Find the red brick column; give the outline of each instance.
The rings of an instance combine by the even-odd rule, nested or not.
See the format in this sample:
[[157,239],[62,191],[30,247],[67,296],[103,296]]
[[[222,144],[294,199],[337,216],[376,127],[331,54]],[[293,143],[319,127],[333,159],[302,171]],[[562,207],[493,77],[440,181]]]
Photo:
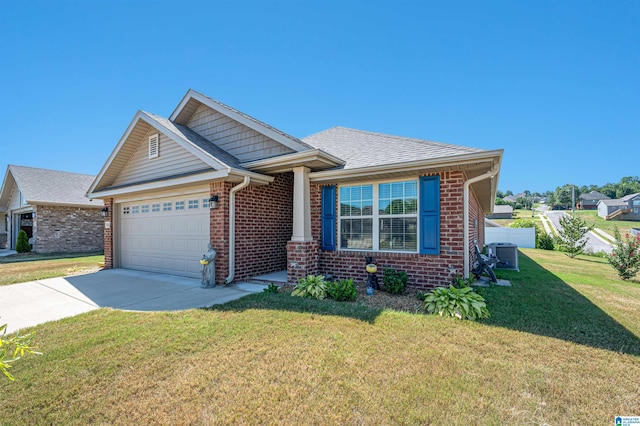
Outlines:
[[224,285],[224,281],[229,274],[229,191],[232,186],[230,182],[212,182],[210,185],[211,196],[218,196],[218,208],[210,210],[210,241],[216,253],[215,263],[216,273],[216,285]]
[[113,198],[108,198],[103,200],[105,207],[107,207],[109,212],[107,217],[104,218],[104,269],[111,269],[114,267],[113,250],[113,243],[114,221],[113,219],[115,215],[113,208]]
[[317,241],[301,242],[289,241],[287,244],[288,281],[291,284],[296,284],[300,278],[306,277],[308,275],[314,275],[318,273],[319,255],[319,247]]

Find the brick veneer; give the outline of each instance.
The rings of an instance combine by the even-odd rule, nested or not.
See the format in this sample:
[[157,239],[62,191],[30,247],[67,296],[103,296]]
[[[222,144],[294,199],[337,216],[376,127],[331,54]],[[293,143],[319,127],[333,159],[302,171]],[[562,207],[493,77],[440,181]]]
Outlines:
[[236,260],[235,271],[236,281],[268,273],[287,269],[287,244],[292,235],[293,217],[293,173],[282,173],[274,176],[274,181],[268,185],[247,187],[236,193]]
[[[111,269],[114,267],[113,246],[113,231],[114,227],[113,218],[114,214],[113,207],[113,198],[108,198],[103,200],[104,204],[108,209],[109,213],[108,217],[104,218],[103,226],[104,230],[104,256],[105,258],[104,269]],[[106,224],[109,221],[109,226],[107,229]]]
[[[292,232],[293,192],[293,173],[282,173],[274,176],[274,181],[268,185],[250,186],[236,192],[235,236],[235,281],[241,280],[268,273],[287,269],[287,244]],[[224,280],[229,274],[229,231],[229,193],[234,184],[226,182],[213,182],[211,186],[211,195],[218,195],[218,208],[211,211],[211,219],[210,238],[212,246],[216,249],[216,284],[224,284]]]
[[319,247],[317,241],[303,242],[289,241],[286,246],[288,262],[287,267],[287,276],[288,282],[293,284],[297,283],[299,279],[307,276],[308,275],[314,275],[318,273],[319,261]]
[[36,214],[34,224],[34,251],[43,253],[62,252],[68,252],[99,251],[103,250],[103,221],[100,213],[100,209],[42,205],[38,205],[33,207]]
[[[451,267],[461,274],[464,266],[463,261],[463,185],[466,179],[462,171],[439,172],[441,180],[440,205],[441,210],[440,223],[440,255],[426,255],[403,253],[374,253],[366,251],[350,251],[338,250],[334,251],[318,250],[318,273],[329,274],[336,278],[352,278],[363,281],[366,277],[365,264],[365,256],[373,256],[381,271],[386,267],[406,271],[409,276],[409,286],[416,288],[426,289],[451,282]],[[312,233],[319,245],[321,225],[321,186],[313,184],[311,188],[311,199]],[[470,240],[476,238],[481,242],[484,235],[478,235],[478,230],[483,228],[477,199],[472,195],[470,203]],[[474,228],[473,219],[477,220],[478,226]],[[305,266],[312,271],[313,266]],[[290,271],[290,282],[293,277]]]

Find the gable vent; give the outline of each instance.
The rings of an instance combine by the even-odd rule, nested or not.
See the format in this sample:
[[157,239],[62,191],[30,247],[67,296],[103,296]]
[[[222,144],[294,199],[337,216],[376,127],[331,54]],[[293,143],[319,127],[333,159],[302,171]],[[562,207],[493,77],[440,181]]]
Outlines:
[[149,151],[149,159],[156,158],[159,156],[159,137],[158,133],[153,135],[149,136],[148,142],[149,148],[148,153]]

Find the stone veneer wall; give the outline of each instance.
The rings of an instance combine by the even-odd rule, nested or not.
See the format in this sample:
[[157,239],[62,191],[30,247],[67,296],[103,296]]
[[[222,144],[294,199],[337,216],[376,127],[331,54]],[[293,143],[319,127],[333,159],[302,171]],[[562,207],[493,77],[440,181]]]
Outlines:
[[[427,289],[451,283],[451,267],[462,275],[464,266],[463,221],[463,185],[466,179],[463,171],[440,172],[441,183],[440,202],[441,213],[440,220],[440,255],[423,255],[419,254],[337,250],[333,251],[318,250],[318,273],[331,275],[335,278],[352,278],[362,281],[366,280],[365,257],[372,256],[379,267],[379,279],[382,283],[383,268],[392,268],[406,271],[409,276],[409,287]],[[320,246],[321,224],[321,185],[311,184],[311,196],[312,234],[316,240],[316,244]],[[470,241],[477,237],[480,247],[484,240],[484,223],[476,197],[473,194],[470,198]],[[290,270],[289,281],[293,283],[293,277]],[[303,267],[313,270],[306,262]],[[474,228],[474,218],[477,224]]]
[[34,209],[36,216],[34,222],[35,239],[34,246],[34,251],[43,253],[56,252],[65,252],[102,251],[104,246],[104,224],[99,208],[85,208],[37,205]]

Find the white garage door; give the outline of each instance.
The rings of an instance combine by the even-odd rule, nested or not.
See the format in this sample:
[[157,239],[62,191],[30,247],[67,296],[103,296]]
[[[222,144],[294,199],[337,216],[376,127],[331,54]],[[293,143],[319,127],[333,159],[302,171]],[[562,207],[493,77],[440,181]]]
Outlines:
[[193,277],[200,277],[201,266],[199,260],[206,251],[209,240],[209,213],[208,202],[209,194],[193,194],[183,196],[124,203],[120,205],[120,267]]

